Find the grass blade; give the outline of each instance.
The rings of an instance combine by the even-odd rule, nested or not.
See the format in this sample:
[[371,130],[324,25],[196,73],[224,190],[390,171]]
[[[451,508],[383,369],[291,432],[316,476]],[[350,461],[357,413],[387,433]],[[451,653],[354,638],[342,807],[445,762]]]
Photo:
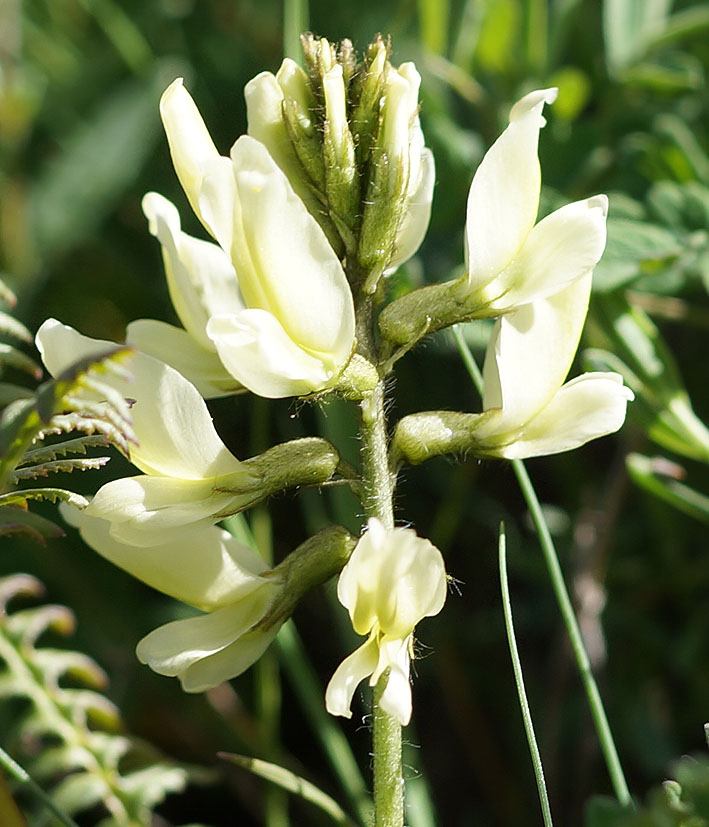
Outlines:
[[[565,582],[554,544],[531,480],[522,460],[510,460],[536,529],[553,588],[567,632],[590,709],[593,721],[616,797],[622,806],[632,806],[632,801],[599,691]],[[482,393],[482,374],[464,339],[459,325],[452,328],[455,341],[467,370],[478,391]]]
[[503,523],[501,524],[499,535],[499,566],[505,626],[509,645],[518,696],[535,775],[545,827],[553,827],[553,824],[540,753],[538,748],[524,683],[521,663],[517,647],[513,623],[506,564],[506,537]]

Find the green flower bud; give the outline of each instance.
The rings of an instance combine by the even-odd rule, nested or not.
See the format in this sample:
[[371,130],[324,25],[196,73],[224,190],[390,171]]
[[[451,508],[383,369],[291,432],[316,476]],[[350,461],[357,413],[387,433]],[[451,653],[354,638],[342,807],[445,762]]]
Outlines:
[[381,274],[392,271],[417,251],[428,224],[434,177],[433,157],[425,145],[418,118],[418,91],[421,79],[412,63],[395,68],[388,62],[389,42],[377,37],[360,63],[348,39],[336,47],[326,39],[307,34],[302,37],[306,71],[301,70],[291,61],[285,61],[276,76],[261,74],[246,86],[250,135],[264,143],[312,214],[318,220],[339,257],[348,261],[348,275],[355,286],[373,294]]
[[421,78],[412,63],[406,63],[396,70],[387,63],[381,100],[381,115],[377,137],[371,153],[368,185],[365,199],[358,257],[361,266],[370,273],[364,286],[365,292],[374,292],[380,275],[386,271],[392,272],[418,249],[428,225],[434,178],[433,157],[425,145],[418,118],[418,92]]
[[387,67],[388,47],[379,36],[370,46],[365,60],[363,69],[356,84],[353,97],[356,101],[351,119],[351,128],[354,136],[358,163],[362,164],[368,160],[371,148],[376,138],[380,117],[380,102],[384,85],[384,75]]

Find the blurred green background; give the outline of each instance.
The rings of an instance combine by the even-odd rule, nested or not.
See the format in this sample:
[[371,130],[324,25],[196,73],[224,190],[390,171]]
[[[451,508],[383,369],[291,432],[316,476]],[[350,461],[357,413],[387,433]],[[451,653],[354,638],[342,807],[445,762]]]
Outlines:
[[[622,371],[638,396],[622,432],[569,454],[528,463],[558,546],[632,792],[640,799],[666,776],[678,755],[705,749],[703,725],[709,717],[709,558],[706,528],[709,512],[708,378],[709,288],[709,6],[705,3],[659,0],[360,0],[355,5],[312,0],[309,9],[287,5],[285,43],[292,55],[298,15],[313,32],[335,40],[349,36],[361,50],[378,31],[392,36],[394,64],[413,59],[423,75],[421,121],[438,166],[431,230],[418,256],[392,280],[392,292],[451,277],[462,267],[466,193],[476,165],[505,124],[510,105],[530,89],[557,84],[561,92],[542,133],[543,211],[601,191],[610,195],[609,243],[594,280],[594,299],[576,371],[602,366]],[[244,84],[259,71],[278,69],[284,50],[284,7],[275,0],[0,0],[0,272],[19,298],[17,315],[33,330],[51,315],[89,335],[121,340],[127,323],[139,316],[173,321],[158,249],[139,207],[143,193],[155,189],[178,203],[186,231],[200,235],[172,168],[157,109],[160,92],[177,76],[183,76],[223,154],[245,129]],[[497,570],[496,529],[504,518],[516,628],[556,823],[580,825],[588,796],[611,791],[533,529],[510,467],[504,463],[438,460],[403,473],[397,514],[440,547],[457,582],[440,617],[422,623],[414,683],[415,723],[406,733],[411,825],[527,825],[541,823],[504,632]],[[182,695],[175,681],[153,675],[134,658],[134,643],[157,624],[182,615],[183,609],[105,563],[70,534],[44,547],[6,539],[0,556],[0,573],[30,571],[47,585],[47,600],[72,606],[79,626],[69,645],[94,657],[110,675],[109,697],[121,708],[127,727],[178,761],[217,766],[216,751],[244,752],[288,764],[350,807],[315,735],[319,726],[272,655],[256,669],[208,697]],[[211,406],[220,432],[237,455],[243,458],[285,438],[322,432],[356,462],[355,414],[344,402],[315,406],[241,397]],[[291,804],[242,771],[222,767],[213,783],[196,785],[158,806],[155,824],[294,825],[328,823],[306,805]],[[449,335],[440,334],[399,362],[391,417],[433,407],[477,411],[480,404]],[[285,495],[249,517],[260,545],[279,559],[322,524],[336,519],[359,531],[361,519],[353,496],[305,492]],[[353,642],[331,592],[309,596],[294,617],[323,686]],[[340,723],[366,776],[369,762],[366,711],[362,706],[350,722]],[[105,471],[72,477],[63,484],[86,493],[131,467],[116,456]],[[17,706],[0,702],[0,742],[20,758]],[[478,324],[465,332],[478,357],[483,353],[486,327]]]

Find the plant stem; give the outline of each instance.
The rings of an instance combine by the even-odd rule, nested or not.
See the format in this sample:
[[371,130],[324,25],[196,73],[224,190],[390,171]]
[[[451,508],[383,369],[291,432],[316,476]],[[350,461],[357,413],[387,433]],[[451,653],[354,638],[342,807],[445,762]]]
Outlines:
[[384,673],[375,687],[373,695],[373,739],[375,827],[404,827],[404,796],[401,727],[397,721],[381,709],[379,701],[388,681],[388,672]]
[[[394,479],[389,466],[387,429],[385,411],[385,381],[383,377],[374,390],[360,402],[359,428],[361,441],[362,465],[363,505],[365,516],[378,518],[387,529],[394,528],[393,505]],[[401,725],[379,707],[379,701],[389,678],[388,671],[382,675],[373,692],[373,778],[375,814],[375,827],[404,827],[404,809]],[[371,298],[363,300],[358,311],[358,338],[360,353],[376,364],[373,334]]]

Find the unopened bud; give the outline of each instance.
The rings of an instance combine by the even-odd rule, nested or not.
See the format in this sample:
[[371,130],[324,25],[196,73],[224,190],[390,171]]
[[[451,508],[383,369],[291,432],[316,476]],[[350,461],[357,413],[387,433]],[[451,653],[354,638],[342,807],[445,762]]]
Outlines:
[[351,120],[351,127],[355,139],[358,164],[362,164],[368,159],[371,148],[376,139],[380,116],[380,102],[384,86],[384,75],[387,67],[388,47],[379,37],[370,47],[366,58],[364,70],[358,79],[355,98],[356,102]]
[[360,263],[370,274],[365,287],[365,292],[373,292],[379,277],[386,269],[392,269],[414,253],[423,236],[419,224],[424,230],[428,222],[428,211],[419,209],[414,231],[407,227],[407,239],[402,254],[398,254],[400,234],[410,202],[415,196],[417,200],[425,196],[430,204],[432,189],[432,177],[423,181],[424,167],[425,148],[418,118],[418,92],[421,78],[412,63],[406,63],[398,71],[387,64],[381,101],[382,112],[376,143],[371,152],[369,185],[366,194],[358,256]]
[[300,162],[316,188],[322,190],[325,184],[325,169],[322,154],[320,138],[314,126],[313,119],[316,102],[309,84],[309,77],[292,59],[285,59],[275,76],[283,94],[282,115],[290,141]]
[[326,192],[330,208],[346,226],[352,229],[357,221],[360,199],[359,178],[355,161],[355,151],[354,144],[347,120],[347,104],[342,65],[336,64],[323,76],[323,86],[326,118],[324,124],[323,147],[325,162]]
[[276,79],[282,91],[284,99],[291,104],[303,132],[309,136],[313,135],[314,130],[313,123],[313,113],[316,103],[309,85],[309,78],[302,68],[291,59],[285,58],[276,74]]

